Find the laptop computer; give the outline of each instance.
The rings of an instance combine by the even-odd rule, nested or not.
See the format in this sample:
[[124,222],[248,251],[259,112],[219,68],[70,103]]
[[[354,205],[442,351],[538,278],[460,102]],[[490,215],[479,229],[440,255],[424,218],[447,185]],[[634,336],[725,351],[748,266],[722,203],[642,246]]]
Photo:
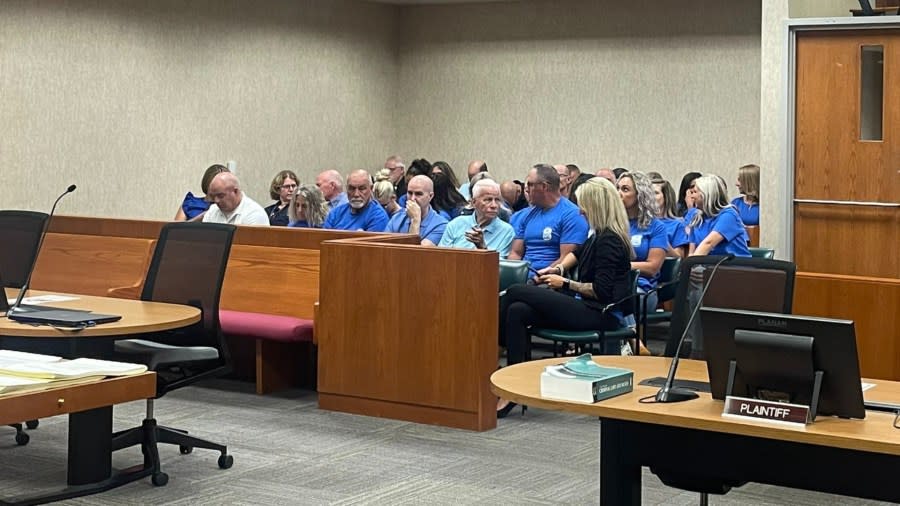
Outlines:
[[118,321],[122,318],[120,315],[104,314],[81,310],[56,309],[52,310],[44,310],[28,312],[24,312],[14,311],[8,314],[8,319],[22,323],[76,328],[79,327],[91,327],[100,324]]

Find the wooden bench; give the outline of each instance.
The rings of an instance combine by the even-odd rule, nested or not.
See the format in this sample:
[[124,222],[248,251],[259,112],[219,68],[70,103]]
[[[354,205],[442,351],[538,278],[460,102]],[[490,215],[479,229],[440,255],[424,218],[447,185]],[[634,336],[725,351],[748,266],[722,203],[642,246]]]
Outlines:
[[[416,237],[411,235],[389,235],[323,230],[253,227],[239,227],[232,247],[220,302],[220,319],[223,331],[229,342],[235,374],[244,379],[255,379],[257,392],[266,393],[294,385],[315,386],[316,358],[313,328],[314,306],[319,296],[319,248],[324,240],[360,237],[379,238],[389,242],[416,243]],[[31,287],[37,289],[138,299],[157,237],[165,222],[64,216],[55,216],[37,263]]]

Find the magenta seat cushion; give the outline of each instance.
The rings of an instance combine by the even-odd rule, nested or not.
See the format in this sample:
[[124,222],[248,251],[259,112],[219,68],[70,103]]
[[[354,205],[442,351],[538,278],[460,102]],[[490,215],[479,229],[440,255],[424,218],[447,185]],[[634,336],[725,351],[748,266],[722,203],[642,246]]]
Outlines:
[[238,311],[220,310],[219,315],[222,332],[227,335],[240,336],[286,342],[312,341],[313,335],[313,321],[292,317]]

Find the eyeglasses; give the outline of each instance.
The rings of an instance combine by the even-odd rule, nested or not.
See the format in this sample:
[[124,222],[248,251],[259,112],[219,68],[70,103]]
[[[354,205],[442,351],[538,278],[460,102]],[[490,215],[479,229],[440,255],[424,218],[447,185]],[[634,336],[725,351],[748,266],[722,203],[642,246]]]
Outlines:
[[296,184],[284,184],[280,186],[277,188],[282,189],[293,190],[297,188],[298,185]]
[[538,181],[533,183],[531,182],[526,182],[525,185],[526,188],[533,188],[537,186],[537,185],[546,184],[546,181]]

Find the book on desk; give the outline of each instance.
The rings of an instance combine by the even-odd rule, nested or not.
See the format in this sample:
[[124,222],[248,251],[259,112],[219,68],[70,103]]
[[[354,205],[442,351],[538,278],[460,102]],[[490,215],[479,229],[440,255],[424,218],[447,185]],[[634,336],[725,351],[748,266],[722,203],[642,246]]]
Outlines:
[[546,398],[576,402],[593,403],[633,391],[633,371],[627,369],[614,367],[605,367],[595,363],[589,355],[583,355],[562,364],[547,366],[541,374],[541,396]]
[[0,350],[0,395],[11,393],[29,391],[100,380],[109,376],[123,376],[139,374],[147,370],[146,365],[84,358],[64,360],[60,357],[7,350]]

